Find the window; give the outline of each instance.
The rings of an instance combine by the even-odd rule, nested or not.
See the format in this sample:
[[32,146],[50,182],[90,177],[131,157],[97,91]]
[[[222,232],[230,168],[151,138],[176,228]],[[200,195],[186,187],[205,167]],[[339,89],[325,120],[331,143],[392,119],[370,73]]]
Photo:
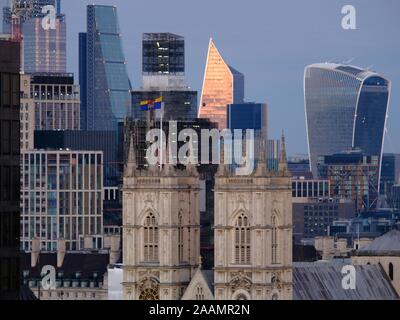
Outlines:
[[196,295],[195,293],[196,299],[194,300],[204,300],[204,296],[203,289],[201,286],[197,286],[196,289]]
[[394,279],[394,273],[393,264],[391,263],[389,263],[389,277],[392,282]]
[[183,252],[184,252],[183,248],[184,246],[183,241],[184,232],[183,221],[182,212],[180,212],[178,218],[178,225],[179,223],[178,230],[178,256],[179,262],[183,262],[184,261],[184,257]]
[[145,222],[144,231],[144,260],[149,262],[150,261],[158,261],[158,229],[155,217],[151,212],[146,218]]
[[250,225],[247,216],[242,214],[236,219],[235,230],[235,264],[250,264]]
[[271,222],[272,228],[271,246],[272,252],[272,264],[277,264],[278,262],[278,236],[277,223],[277,219],[275,215],[272,218],[272,224]]

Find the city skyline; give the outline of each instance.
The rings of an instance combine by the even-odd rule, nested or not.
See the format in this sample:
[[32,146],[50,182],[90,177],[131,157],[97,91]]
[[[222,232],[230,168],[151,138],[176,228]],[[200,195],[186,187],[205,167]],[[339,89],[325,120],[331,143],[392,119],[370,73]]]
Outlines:
[[[341,26],[341,9],[346,3],[342,1],[329,3],[312,0],[295,3],[285,0],[278,3],[252,1],[248,3],[229,3],[231,7],[231,19],[220,20],[220,16],[225,10],[227,1],[212,3],[213,10],[209,10],[212,2],[206,1],[191,4],[191,12],[196,12],[196,17],[204,17],[207,13],[207,24],[202,24],[203,18],[196,19],[185,13],[185,7],[179,10],[180,2],[172,1],[165,10],[152,11],[152,19],[140,14],[154,5],[161,4],[160,0],[151,4],[130,2],[118,0],[87,1],[83,3],[76,0],[62,1],[62,11],[67,15],[68,63],[68,71],[77,73],[78,32],[85,30],[86,3],[112,4],[118,7],[125,56],[127,61],[128,72],[133,88],[141,86],[141,41],[143,32],[170,32],[182,35],[186,40],[186,76],[188,85],[194,90],[201,91],[209,39],[213,37],[226,60],[240,70],[246,77],[246,96],[248,101],[267,102],[270,106],[270,118],[275,119],[270,126],[270,137],[279,137],[281,130],[285,128],[289,154],[307,153],[307,144],[304,109],[303,86],[304,66],[314,63],[327,61],[344,62],[354,58],[351,64],[362,67],[373,66],[373,70],[392,80],[393,84],[388,123],[389,135],[385,142],[385,152],[400,152],[400,144],[395,142],[395,136],[400,134],[400,128],[396,128],[396,119],[400,117],[399,102],[400,65],[396,58],[400,53],[400,45],[392,41],[396,31],[400,29],[400,22],[396,17],[400,4],[396,1],[388,0],[385,7],[377,1],[363,2],[359,0],[351,1],[357,10],[357,30],[343,30]],[[385,24],[371,24],[370,21],[385,21]],[[69,19],[73,19],[76,23],[68,24]],[[248,23],[237,23],[241,19]],[[240,48],[252,48],[247,51]],[[381,37],[382,33],[390,36]]]

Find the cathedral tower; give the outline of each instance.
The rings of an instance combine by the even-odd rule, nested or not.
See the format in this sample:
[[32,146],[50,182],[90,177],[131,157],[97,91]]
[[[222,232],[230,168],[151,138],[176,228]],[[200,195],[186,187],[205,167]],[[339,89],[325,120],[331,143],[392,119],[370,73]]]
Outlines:
[[254,173],[249,176],[234,176],[226,165],[221,164],[216,177],[215,188],[215,269],[214,273],[215,299],[220,300],[247,300],[292,299],[292,210],[291,177],[288,171],[287,166],[284,137],[282,135],[282,153],[280,159],[278,172],[270,172],[267,168],[265,157],[265,142],[261,142],[259,159]]
[[124,299],[133,300],[175,300],[180,298],[197,270],[200,253],[200,227],[199,180],[196,168],[188,166],[187,170],[178,170],[171,164],[165,164],[161,170],[159,166],[151,166],[147,169],[138,169],[136,163],[135,148],[131,139],[129,154],[124,174],[123,201],[123,287]]

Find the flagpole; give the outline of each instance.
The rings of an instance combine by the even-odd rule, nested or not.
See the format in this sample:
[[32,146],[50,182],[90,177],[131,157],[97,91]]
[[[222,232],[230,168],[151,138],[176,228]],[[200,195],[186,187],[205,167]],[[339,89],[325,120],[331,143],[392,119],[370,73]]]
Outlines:
[[164,152],[163,145],[163,139],[162,141],[163,133],[163,127],[162,129],[163,121],[164,103],[165,102],[161,102],[161,114],[160,127],[161,145],[160,165],[160,171],[162,170],[163,158],[163,150]]

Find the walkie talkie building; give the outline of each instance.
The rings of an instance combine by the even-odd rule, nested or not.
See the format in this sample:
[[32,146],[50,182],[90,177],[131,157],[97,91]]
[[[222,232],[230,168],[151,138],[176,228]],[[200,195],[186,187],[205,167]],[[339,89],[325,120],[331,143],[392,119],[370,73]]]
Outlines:
[[390,95],[391,81],[374,72],[352,66],[329,63],[312,64],[305,68],[304,83],[305,108],[311,171],[317,176],[317,156],[331,155],[352,149],[359,149],[364,155],[382,158],[383,144]]

